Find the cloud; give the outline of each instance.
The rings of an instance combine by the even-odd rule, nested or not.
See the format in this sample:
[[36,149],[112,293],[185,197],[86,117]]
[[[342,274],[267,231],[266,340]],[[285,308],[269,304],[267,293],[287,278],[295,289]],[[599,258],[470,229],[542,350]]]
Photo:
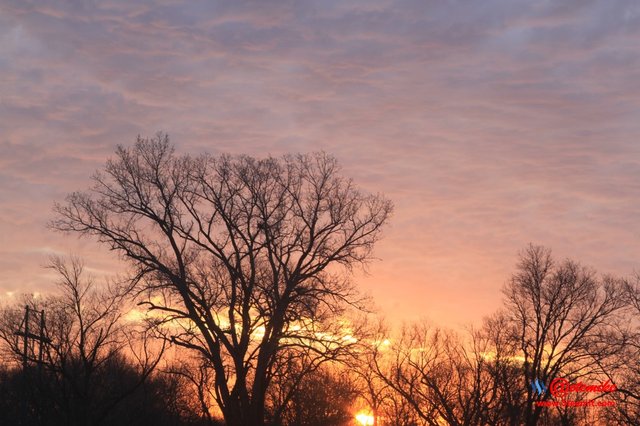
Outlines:
[[402,307],[403,316],[427,315],[446,321],[471,321],[494,310],[500,298],[499,290],[513,267],[517,250],[531,241],[551,246],[561,257],[573,256],[606,272],[628,274],[635,268],[640,235],[633,231],[639,208],[640,146],[635,142],[640,131],[639,52],[640,6],[634,1],[576,1],[564,2],[488,0],[481,2],[395,1],[216,2],[206,1],[133,4],[124,2],[1,2],[0,11],[0,169],[4,274],[0,281],[0,292],[47,287],[46,279],[35,272],[41,262],[38,246],[60,251],[87,249],[92,261],[104,264],[104,251],[91,243],[49,233],[45,227],[52,203],[70,191],[88,186],[88,178],[112,152],[116,144],[132,142],[136,136],[167,130],[181,151],[239,152],[260,155],[323,149],[336,154],[347,173],[366,189],[387,193],[397,204],[394,222],[377,253],[383,259],[362,282],[388,311]]

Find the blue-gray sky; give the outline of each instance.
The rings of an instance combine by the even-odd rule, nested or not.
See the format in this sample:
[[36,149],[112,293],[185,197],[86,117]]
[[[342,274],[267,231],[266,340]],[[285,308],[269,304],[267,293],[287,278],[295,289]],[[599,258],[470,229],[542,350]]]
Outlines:
[[640,3],[633,1],[288,1],[223,2],[1,1],[0,13],[0,295],[49,290],[51,277],[41,268],[50,252],[78,252],[96,272],[112,270],[113,260],[102,246],[47,231],[52,203],[70,191],[88,187],[91,173],[102,165],[117,144],[131,144],[137,136],[166,130],[182,152],[197,151],[244,153],[259,156],[323,149],[337,156],[346,173],[367,190],[386,193],[396,204],[396,212],[368,275],[357,277],[362,289],[372,294],[383,313],[400,320],[427,317],[439,322],[462,323],[476,321],[499,306],[500,290],[513,268],[518,250],[531,242],[547,245],[560,257],[573,257],[604,272],[627,275],[640,267]]

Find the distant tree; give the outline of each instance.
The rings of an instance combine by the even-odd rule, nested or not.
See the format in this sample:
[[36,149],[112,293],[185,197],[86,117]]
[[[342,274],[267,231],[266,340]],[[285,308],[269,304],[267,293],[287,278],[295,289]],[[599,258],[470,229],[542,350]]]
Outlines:
[[[135,426],[217,426],[223,423],[202,414],[199,402],[194,396],[192,383],[184,376],[173,374],[169,374],[162,369],[156,369],[143,385],[119,404],[116,410],[109,418],[105,424]],[[181,363],[181,358],[172,362]]]
[[613,394],[616,400],[616,407],[602,410],[601,415],[604,424],[640,424],[640,361],[640,314],[640,272],[625,283],[625,296],[630,312],[630,320],[621,322],[619,327],[624,328],[619,339],[620,352],[616,356],[614,365],[609,365],[607,372],[608,377],[615,382],[619,390]]
[[381,374],[381,368],[389,367],[385,363],[395,347],[388,338],[391,334],[389,330],[383,321],[379,321],[369,332],[371,336],[359,349],[358,356],[349,366],[349,371],[352,376],[359,398],[365,405],[366,409],[373,418],[373,426],[415,426],[419,424],[423,424],[412,404],[395,389],[388,384],[388,378]]
[[[522,408],[522,425],[536,425],[545,409],[534,404],[539,398],[530,384],[536,379],[548,384],[555,378],[593,380],[606,378],[606,370],[602,368],[614,356],[623,351],[624,339],[616,338],[625,313],[624,281],[608,276],[599,278],[594,271],[570,260],[555,263],[548,248],[530,245],[521,255],[517,270],[505,288],[504,325],[510,333],[512,341],[517,344],[517,352],[512,355],[522,359],[522,386],[527,390]],[[550,397],[546,393],[543,398]]]
[[[56,284],[60,292],[56,295],[25,299],[31,309],[32,315],[42,309],[46,314],[44,334],[48,341],[43,345],[42,354],[31,345],[27,346],[27,363],[16,380],[28,405],[21,414],[23,424],[64,424],[72,426],[98,425],[104,423],[120,402],[142,385],[159,361],[162,350],[149,351],[144,333],[134,336],[134,331],[122,321],[122,307],[125,300],[125,293],[115,286],[98,288],[85,273],[82,261],[77,258],[65,259],[53,256],[49,267],[60,277]],[[5,307],[0,314],[0,339],[4,344],[5,356],[17,366],[24,358],[23,338],[15,334],[23,327],[24,304]],[[41,330],[33,329],[29,332],[35,336]]]
[[[356,386],[349,375],[336,365],[327,364],[327,365],[308,371],[304,374],[286,374],[275,379],[274,384],[269,390],[268,401],[275,401],[274,405],[268,404],[267,414],[270,419],[269,424],[276,426],[319,426],[332,425],[339,426],[352,424],[353,420],[352,407],[357,396]],[[301,379],[294,387],[289,381],[290,375]],[[282,401],[277,398],[284,393],[288,396]],[[287,393],[293,387],[295,392]],[[294,369],[293,365],[288,365],[289,369]],[[272,412],[274,407],[278,412]],[[298,365],[298,369],[303,367]]]
[[348,306],[359,306],[359,301],[348,277],[352,268],[369,261],[373,247],[392,210],[391,203],[381,196],[364,194],[349,180],[342,177],[335,159],[325,154],[289,156],[259,160],[251,157],[176,156],[165,134],[152,139],[139,139],[133,148],[118,147],[116,155],[94,178],[94,186],[87,192],[70,194],[66,203],[55,206],[59,217],[53,223],[53,228],[92,236],[125,257],[134,268],[140,294],[146,296],[145,307],[159,315],[164,314],[165,337],[175,344],[198,352],[214,370],[214,395],[228,425],[262,425],[264,420],[265,395],[274,375],[274,365],[282,348],[299,346],[332,356],[346,344],[344,325],[336,320]]
[[216,424],[215,416],[212,412],[211,401],[215,399],[214,372],[209,362],[201,357],[197,354],[181,354],[180,358],[180,362],[173,362],[164,371],[187,385],[191,390],[190,394],[193,396],[195,391],[196,398],[191,400],[197,401],[197,409],[195,406],[193,411],[198,412],[201,418],[211,425]]
[[[398,405],[393,403],[405,400],[401,398],[393,399],[393,392],[386,382],[379,377],[374,368],[372,368],[374,361],[371,351],[364,351],[359,362],[355,364],[351,370],[359,397],[365,401],[373,417],[373,426],[378,426],[382,424],[381,417],[391,417],[397,426],[406,426],[401,410],[404,404]],[[387,403],[390,403],[389,410],[385,410]],[[412,407],[409,411],[413,411]]]
[[[550,399],[549,392],[538,396],[531,384],[536,379],[548,386],[554,378],[597,382],[624,378],[625,387],[618,393],[625,398],[625,408],[614,421],[635,421],[637,382],[632,372],[637,370],[633,354],[634,342],[627,329],[628,322],[627,309],[633,304],[636,287],[610,276],[599,277],[591,270],[571,260],[555,263],[548,249],[530,245],[521,255],[516,272],[504,288],[505,304],[497,313],[486,320],[482,328],[471,332],[468,339],[462,339],[449,332],[419,324],[404,328],[387,349],[378,344],[373,352],[372,368],[385,383],[410,404],[425,424],[436,425],[444,422],[451,425],[559,425],[589,424],[597,421],[597,410],[568,407],[546,408],[537,405],[536,401]],[[604,395],[576,395],[571,398],[596,399]]]
[[421,424],[436,426],[444,423],[451,425],[477,425],[496,424],[496,416],[499,411],[495,405],[498,392],[487,355],[486,347],[479,347],[474,340],[470,348],[456,335],[422,323],[403,328],[401,334],[387,347],[379,345],[374,349],[372,360],[372,368],[380,379],[407,402],[412,409],[414,416],[401,405],[406,421],[410,424],[416,416]]
[[481,329],[474,332],[474,338],[477,343],[475,351],[485,359],[481,365],[485,370],[484,379],[492,384],[493,394],[492,403],[487,412],[494,424],[514,425],[522,423],[522,411],[523,403],[526,399],[527,390],[523,383],[522,358],[518,350],[519,346],[518,342],[514,339],[509,319],[501,311],[485,319]]
[[[190,384],[180,377],[162,373],[156,370],[139,386],[125,396],[101,419],[88,419],[86,424],[110,426],[204,426],[221,425],[222,423],[204,419],[195,405]],[[69,426],[78,423],[72,423],[69,414],[59,402],[72,397],[61,386],[60,380],[46,370],[41,374],[34,374],[25,381],[25,375],[21,368],[0,364],[0,425],[22,426]],[[97,371],[92,379],[92,383],[110,383],[114,386],[127,386],[138,381],[138,373],[134,363],[124,357],[117,362],[111,361]],[[94,406],[112,402],[113,388],[105,393],[104,388],[95,394]]]

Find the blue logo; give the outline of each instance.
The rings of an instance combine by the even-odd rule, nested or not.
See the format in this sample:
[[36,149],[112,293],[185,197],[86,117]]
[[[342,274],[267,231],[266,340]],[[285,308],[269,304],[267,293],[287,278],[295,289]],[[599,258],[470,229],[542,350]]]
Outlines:
[[536,379],[531,382],[531,386],[534,393],[536,393],[541,396],[542,395],[547,392],[547,388],[543,381]]

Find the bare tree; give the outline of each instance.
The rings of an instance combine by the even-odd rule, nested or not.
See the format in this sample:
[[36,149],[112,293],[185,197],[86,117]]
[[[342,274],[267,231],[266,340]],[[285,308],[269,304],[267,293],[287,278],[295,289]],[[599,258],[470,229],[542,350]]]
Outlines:
[[92,236],[126,258],[134,268],[140,294],[148,297],[145,304],[149,310],[164,314],[167,337],[174,343],[198,352],[209,361],[215,372],[215,396],[228,425],[263,425],[265,394],[273,375],[273,367],[283,346],[301,345],[321,353],[341,345],[345,336],[323,328],[342,314],[345,306],[358,306],[358,298],[348,278],[350,269],[370,259],[372,249],[392,210],[391,203],[379,195],[366,195],[356,189],[351,181],[340,176],[336,160],[325,154],[286,156],[280,159],[199,155],[195,157],[176,155],[166,136],[160,135],[153,139],[139,139],[133,148],[118,147],[115,159],[108,161],[103,171],[95,175],[93,188],[87,192],[70,194],[66,203],[55,206],[59,218],[53,222],[53,228]]
[[610,424],[616,423],[621,424],[640,424],[640,365],[638,361],[640,357],[640,273],[638,273],[625,283],[625,299],[628,303],[630,314],[629,320],[622,323],[626,328],[619,335],[621,350],[615,359],[617,363],[610,365],[607,371],[609,378],[616,383],[618,390],[615,394],[617,404],[614,409],[601,410],[604,421]]
[[[391,398],[391,388],[379,376],[372,367],[374,361],[372,351],[366,351],[361,356],[360,362],[353,366],[351,372],[354,377],[354,383],[356,384],[359,396],[364,400],[370,409],[373,419],[373,426],[380,426],[380,417],[386,417],[383,413],[385,410],[385,403],[389,402],[392,403],[397,401]],[[396,411],[392,415],[395,420],[395,424],[399,426],[404,426],[405,424],[400,417],[401,413]],[[400,406],[393,405],[393,408],[400,408]]]
[[379,345],[373,350],[372,367],[378,376],[410,405],[423,424],[435,426],[444,423],[451,425],[474,425],[497,424],[495,417],[499,411],[495,406],[497,400],[498,390],[486,357],[487,351],[485,346],[480,346],[481,340],[472,339],[471,344],[467,345],[456,335],[421,323],[403,328],[399,336],[392,341],[388,348]]
[[277,375],[268,393],[268,410],[269,424],[276,426],[307,426],[342,425],[351,424],[353,418],[351,409],[357,393],[350,375],[345,373],[341,366],[334,363],[327,363],[311,368],[298,360],[281,366],[286,369],[285,374]]
[[358,356],[349,366],[349,370],[357,389],[359,398],[365,405],[372,418],[373,426],[414,426],[421,423],[415,410],[409,401],[387,383],[387,379],[380,375],[380,364],[387,360],[383,358],[396,346],[391,346],[391,341],[387,338],[391,335],[388,328],[381,319],[367,334],[372,337],[365,339],[358,351]]
[[[145,332],[138,333],[122,320],[122,309],[125,302],[126,293],[117,285],[98,287],[84,271],[83,261],[72,256],[68,261],[60,257],[52,257],[49,266],[60,277],[57,282],[58,294],[27,300],[32,311],[44,310],[46,314],[45,333],[46,342],[41,351],[27,350],[27,366],[32,365],[39,371],[38,380],[31,383],[32,387],[47,386],[41,393],[47,397],[39,399],[44,403],[53,401],[60,413],[65,416],[65,423],[71,425],[99,425],[121,401],[142,385],[159,361],[162,351],[161,347],[153,351],[148,348]],[[18,361],[25,355],[22,340],[14,334],[21,324],[21,306],[11,306],[3,310],[0,337],[14,360]],[[47,379],[42,381],[42,369]]]
[[[357,353],[358,344],[356,338],[351,338],[318,352],[314,347],[305,347],[297,343],[291,346],[285,345],[279,352],[273,366],[272,385],[268,391],[266,405],[268,409],[269,424],[277,425],[286,423],[291,424],[291,414],[292,408],[310,404],[304,398],[314,399],[313,395],[300,395],[302,385],[317,386],[317,383],[312,383],[307,380],[307,376],[319,377],[331,370],[339,370],[341,364],[352,360]],[[331,397],[331,390],[327,390],[326,397]],[[324,368],[324,373],[317,371]]]
[[564,377],[570,380],[583,379],[592,380],[606,376],[603,367],[611,357],[622,351],[621,339],[612,338],[622,322],[625,305],[623,281],[607,276],[598,279],[594,271],[570,260],[557,263],[553,260],[550,251],[542,247],[530,245],[521,255],[517,271],[505,288],[505,325],[511,333],[511,339],[517,343],[518,352],[514,355],[522,358],[523,379],[521,384],[527,391],[523,407],[523,424],[530,425],[536,424],[542,413],[543,408],[534,404],[538,398],[531,384],[536,379],[548,384],[556,377]]
[[476,351],[485,361],[481,366],[486,369],[485,379],[491,382],[494,390],[494,397],[487,413],[493,424],[515,425],[522,423],[522,407],[526,397],[527,390],[522,384],[522,358],[519,352],[519,344],[513,337],[510,321],[503,312],[499,312],[486,318],[481,329],[473,334],[475,341],[480,343],[476,345]]
[[199,411],[201,417],[210,425],[216,424],[213,413],[211,411],[210,400],[214,399],[215,397],[212,391],[213,375],[212,369],[208,362],[196,354],[187,359],[181,358],[179,363],[173,363],[164,371],[171,376],[177,377],[188,384],[192,390],[195,390],[198,406],[196,411]]
[[[568,407],[544,408],[536,402],[552,397],[548,392],[539,395],[531,384],[536,380],[548,386],[554,378],[565,378],[569,380],[600,381],[624,379],[625,386],[618,394],[625,397],[625,407],[632,408],[637,394],[632,372],[634,340],[628,330],[627,308],[634,303],[635,286],[610,276],[598,277],[593,271],[570,260],[555,263],[548,249],[530,245],[521,255],[517,270],[504,289],[505,305],[499,312],[486,320],[483,329],[471,332],[468,339],[462,340],[451,333],[420,324],[404,329],[385,354],[379,345],[374,353],[372,365],[379,377],[407,401],[426,424],[476,425],[493,424],[556,424],[571,425],[595,419],[598,411]],[[571,395],[577,399],[600,399],[605,393],[590,395]],[[626,421],[635,418],[634,410],[628,409],[623,414]]]

